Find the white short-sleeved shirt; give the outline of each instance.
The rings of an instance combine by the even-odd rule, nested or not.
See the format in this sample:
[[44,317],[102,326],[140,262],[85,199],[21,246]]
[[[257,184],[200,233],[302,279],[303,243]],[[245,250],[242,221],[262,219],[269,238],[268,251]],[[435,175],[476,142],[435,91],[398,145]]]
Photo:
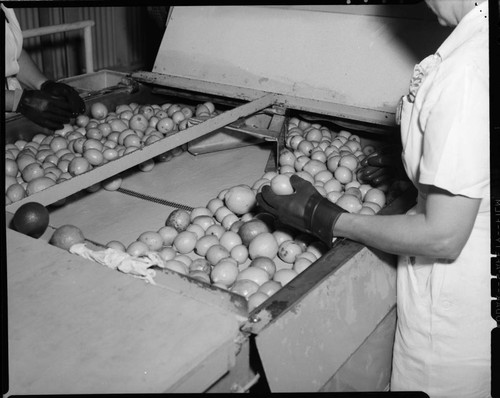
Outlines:
[[457,195],[481,199],[480,209],[471,234],[459,257],[454,262],[422,257],[401,257],[398,264],[397,287],[398,321],[393,356],[392,390],[422,390],[432,397],[490,397],[490,331],[496,325],[490,314],[490,276],[489,121],[489,87],[488,2],[483,2],[466,15],[434,55],[428,57],[416,66],[410,86],[410,94],[402,98],[401,125],[404,164],[408,175],[419,191],[417,206],[408,213],[423,213],[426,198],[425,185],[433,185]]
[[18,60],[22,50],[23,38],[21,28],[13,10],[8,8],[7,8],[2,4],[0,5],[6,16],[5,27],[5,75],[7,86],[6,88],[12,90],[21,87],[15,76],[19,71],[19,65]]

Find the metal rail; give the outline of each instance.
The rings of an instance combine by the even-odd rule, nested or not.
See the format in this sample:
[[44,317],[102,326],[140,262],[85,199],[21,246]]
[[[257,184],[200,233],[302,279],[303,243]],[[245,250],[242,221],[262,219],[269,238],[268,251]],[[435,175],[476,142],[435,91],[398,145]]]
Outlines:
[[84,39],[86,73],[90,73],[94,72],[93,51],[91,29],[96,23],[92,20],[87,20],[85,21],[80,21],[71,23],[47,26],[35,28],[23,31],[23,38],[25,39],[47,35],[66,32],[83,29]]

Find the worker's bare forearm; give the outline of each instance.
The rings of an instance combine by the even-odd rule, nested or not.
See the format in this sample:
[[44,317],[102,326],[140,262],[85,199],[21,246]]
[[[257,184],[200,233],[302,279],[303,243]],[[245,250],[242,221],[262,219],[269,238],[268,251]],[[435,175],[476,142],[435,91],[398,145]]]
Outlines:
[[432,186],[426,186],[427,196],[424,211],[413,215],[406,214],[396,215],[362,215],[343,213],[339,218],[334,229],[334,235],[349,238],[360,242],[366,245],[399,255],[416,255],[440,258],[453,259],[457,257],[466,243],[472,230],[482,200],[453,194]]
[[29,55],[23,50],[18,60],[20,69],[16,77],[22,83],[26,86],[31,89],[40,89],[42,83],[46,81],[47,77],[42,73],[38,67],[33,61]]
[[437,236],[433,232],[426,224],[425,217],[423,214],[413,215],[400,215],[382,216],[362,215],[344,213],[339,218],[335,226],[334,233],[337,236],[345,237],[384,251],[390,253],[398,255],[417,255],[433,257],[451,257],[452,253],[445,253],[445,242],[443,237]]

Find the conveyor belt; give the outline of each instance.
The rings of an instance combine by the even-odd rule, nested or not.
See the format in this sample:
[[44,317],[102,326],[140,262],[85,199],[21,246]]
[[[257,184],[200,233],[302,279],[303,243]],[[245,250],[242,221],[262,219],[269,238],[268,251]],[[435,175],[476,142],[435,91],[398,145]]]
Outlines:
[[194,207],[192,207],[177,203],[154,197],[123,188],[118,188],[117,191],[137,198],[149,201],[167,206],[177,208],[188,211],[192,211]]
[[[192,211],[193,207],[170,201],[148,195],[141,193],[121,187],[117,189],[117,192],[137,198],[143,200],[152,202],[166,206],[180,209],[188,211]],[[107,248],[106,244],[101,243],[90,239],[86,237],[85,238],[86,241],[98,247]],[[49,226],[54,230],[57,228],[52,225]]]

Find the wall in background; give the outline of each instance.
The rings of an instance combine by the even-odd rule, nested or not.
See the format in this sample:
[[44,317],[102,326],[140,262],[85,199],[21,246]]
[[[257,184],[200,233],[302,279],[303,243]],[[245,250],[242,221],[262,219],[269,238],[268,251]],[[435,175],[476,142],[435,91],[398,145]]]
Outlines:
[[[54,7],[16,8],[16,14],[23,30],[84,20],[93,20],[95,25],[92,31],[94,62],[94,70],[108,69],[124,71],[143,70],[151,70],[164,29],[159,18],[163,13],[162,8],[168,11],[168,7],[157,7],[153,9],[149,7],[101,7]],[[24,47],[47,76],[53,79],[58,79],[86,73],[84,56],[83,31],[75,31],[24,40]]]

